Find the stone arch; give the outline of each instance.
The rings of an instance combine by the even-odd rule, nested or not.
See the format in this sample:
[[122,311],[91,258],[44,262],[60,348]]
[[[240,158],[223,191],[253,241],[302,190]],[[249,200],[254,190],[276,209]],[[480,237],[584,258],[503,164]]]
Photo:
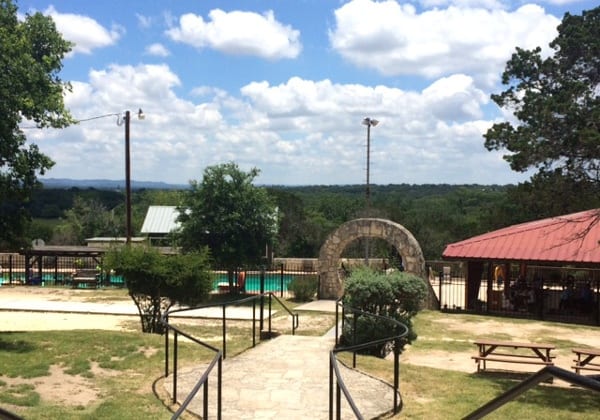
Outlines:
[[330,234],[321,248],[319,256],[320,292],[320,299],[336,299],[342,296],[344,291],[343,282],[339,275],[339,260],[344,249],[353,241],[360,238],[379,238],[385,240],[396,248],[402,257],[404,270],[425,279],[425,262],[420,245],[409,230],[397,223],[384,219],[362,218],[349,221],[341,225],[337,230]]

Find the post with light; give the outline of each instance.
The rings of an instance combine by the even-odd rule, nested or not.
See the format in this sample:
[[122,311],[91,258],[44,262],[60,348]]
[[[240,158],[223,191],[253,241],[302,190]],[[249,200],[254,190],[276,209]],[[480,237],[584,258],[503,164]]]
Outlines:
[[[366,202],[367,216],[370,216],[370,204],[371,206],[370,197],[370,133],[371,127],[375,127],[379,122],[378,120],[368,117],[363,119],[362,124],[367,126],[367,142],[366,175],[366,187],[365,194]],[[369,238],[366,238],[365,245],[365,265],[368,266],[369,262]]]
[[[123,119],[125,130],[125,179],[126,201],[126,244],[130,246],[132,234],[132,216],[131,193],[131,175],[130,142],[130,127],[131,115],[129,110],[126,110]],[[138,110],[138,119],[143,120],[145,117],[141,108]]]

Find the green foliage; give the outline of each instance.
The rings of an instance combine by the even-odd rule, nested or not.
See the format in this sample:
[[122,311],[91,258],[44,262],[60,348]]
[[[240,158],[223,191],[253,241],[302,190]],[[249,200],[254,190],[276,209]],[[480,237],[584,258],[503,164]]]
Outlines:
[[288,289],[294,294],[294,298],[299,301],[310,301],[314,297],[317,292],[318,286],[318,277],[310,275],[312,276],[296,276],[290,281],[288,285]]
[[521,172],[534,168],[538,170],[538,175],[542,177],[558,175],[576,183],[585,182],[600,183],[600,132],[598,124],[600,117],[600,97],[598,93],[600,79],[600,6],[578,16],[566,14],[558,28],[558,36],[549,44],[555,54],[546,58],[542,58],[541,49],[525,50],[518,47],[506,66],[501,80],[508,88],[499,94],[492,95],[492,99],[500,106],[513,111],[518,123],[505,122],[494,124],[485,135],[485,147],[489,150],[506,150],[510,152],[504,157],[513,170]]
[[[404,272],[395,271],[389,274],[379,273],[363,266],[352,271],[351,275],[345,280],[345,293],[343,299],[344,304],[352,308],[373,314],[390,318],[399,321],[408,327],[409,332],[400,342],[400,351],[408,344],[415,340],[417,336],[412,326],[412,319],[419,311],[424,300],[427,296],[427,287],[423,280],[415,275]],[[344,326],[344,342],[348,344],[358,344],[389,337],[396,328],[394,323],[377,318],[364,315],[354,315],[353,319],[347,320]],[[364,352],[382,357],[386,355],[390,348],[388,343],[368,349]]]
[[100,201],[92,199],[86,200],[77,196],[74,200],[73,208],[66,211],[65,220],[56,230],[57,235],[54,238],[53,243],[58,244],[84,244],[86,238],[107,236],[108,237],[117,237],[120,230],[119,222],[112,211],[108,210]]
[[260,263],[265,253],[266,244],[272,244],[276,234],[277,220],[275,204],[264,188],[255,187],[252,183],[260,171],[254,168],[247,172],[241,171],[235,163],[231,162],[206,168],[201,182],[192,181],[190,190],[185,192],[183,200],[183,209],[180,213],[181,230],[178,236],[179,244],[186,250],[196,250],[208,247],[217,266],[233,270],[240,266]]
[[586,210],[600,207],[600,183],[594,183],[590,181],[577,181],[572,178],[566,177],[559,171],[549,172],[541,172],[532,176],[531,180],[518,185],[518,186],[508,190],[508,203],[517,203],[510,207],[505,208],[505,213],[498,217],[508,225],[520,222],[524,216],[527,220],[534,220]]
[[4,404],[9,404],[19,406],[34,406],[40,403],[40,395],[35,390],[35,386],[28,384],[22,384],[9,386],[5,384],[4,385],[0,384],[0,402]]
[[16,6],[11,0],[0,0],[0,99],[0,166],[0,246],[7,248],[17,248],[28,243],[24,236],[30,217],[24,204],[28,202],[34,189],[39,187],[38,174],[42,175],[55,164],[50,158],[41,153],[35,144],[26,145],[26,138],[19,125],[24,119],[41,128],[46,127],[60,128],[69,125],[73,121],[64,106],[63,94],[70,86],[61,81],[58,74],[62,66],[61,60],[70,50],[71,44],[64,40],[57,30],[51,17],[38,13],[27,15],[22,19],[18,19]]
[[127,246],[113,249],[104,256],[105,268],[123,276],[127,286],[129,294],[137,306],[141,319],[143,332],[162,333],[164,328],[159,321],[162,314],[175,304],[196,305],[207,298],[212,288],[212,280],[209,266],[208,253],[205,249],[194,253],[171,255],[162,255],[156,249],[139,246]]
[[[513,206],[520,204],[507,202],[507,192],[511,186],[488,185],[399,185],[372,185],[373,211],[379,216],[399,223],[412,232],[421,245],[426,259],[439,259],[446,244],[514,223],[527,221]],[[273,187],[269,190],[276,198],[282,218],[275,255],[283,257],[315,257],[327,236],[342,223],[361,216],[361,208],[364,204],[364,186],[356,185],[333,186]],[[355,242],[344,251],[344,258],[364,257],[364,246]],[[388,257],[389,245],[379,246],[374,240],[372,245],[377,246],[375,255]]]

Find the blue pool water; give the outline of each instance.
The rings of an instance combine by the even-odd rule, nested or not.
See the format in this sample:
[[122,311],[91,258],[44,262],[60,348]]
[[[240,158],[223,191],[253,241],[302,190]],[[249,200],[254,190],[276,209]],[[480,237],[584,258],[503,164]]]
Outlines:
[[[282,275],[279,273],[268,273],[265,275],[264,292],[287,291],[289,282],[295,277],[287,274]],[[70,280],[70,275],[61,273],[57,273],[56,281],[54,273],[44,273],[42,277],[42,285],[67,284]],[[246,278],[245,291],[256,293],[260,292],[260,273],[248,273]],[[101,284],[115,286],[124,286],[124,282],[122,276],[111,275],[108,281],[104,280]],[[218,283],[227,283],[227,274],[217,274],[213,281],[213,290],[218,290]],[[9,276],[7,272],[0,274],[0,284],[9,284]],[[13,273],[13,281],[20,282],[25,280],[24,274],[17,274]]]
[[[69,274],[57,273],[56,278],[54,273],[44,273],[42,276],[42,284],[47,285],[54,285],[55,283],[62,284],[68,283],[72,277]],[[108,282],[102,281],[104,283],[116,286],[123,286],[124,284],[123,278],[121,276],[111,275]],[[13,281],[18,282],[25,282],[25,275],[22,273],[13,273]],[[9,274],[7,272],[0,274],[0,284],[9,284]]]
[[[293,276],[285,274],[283,276],[280,274],[267,274],[265,278],[264,286],[265,292],[282,291],[287,291],[289,282],[293,279]],[[256,274],[248,273],[246,279],[245,290],[248,292],[260,292],[260,274]],[[217,274],[213,282],[213,289],[217,291],[219,283],[228,283],[227,274]]]

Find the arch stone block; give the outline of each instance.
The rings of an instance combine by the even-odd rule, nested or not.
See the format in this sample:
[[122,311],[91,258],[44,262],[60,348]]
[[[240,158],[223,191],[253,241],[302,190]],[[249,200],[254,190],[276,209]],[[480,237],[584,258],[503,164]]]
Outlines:
[[386,219],[362,218],[349,221],[341,225],[337,230],[330,234],[321,248],[319,256],[320,290],[320,298],[325,299],[336,299],[342,296],[344,292],[343,282],[339,275],[339,260],[344,249],[352,242],[360,238],[377,238],[385,240],[397,249],[402,258],[405,271],[425,279],[425,262],[420,245],[409,230],[399,224]]

